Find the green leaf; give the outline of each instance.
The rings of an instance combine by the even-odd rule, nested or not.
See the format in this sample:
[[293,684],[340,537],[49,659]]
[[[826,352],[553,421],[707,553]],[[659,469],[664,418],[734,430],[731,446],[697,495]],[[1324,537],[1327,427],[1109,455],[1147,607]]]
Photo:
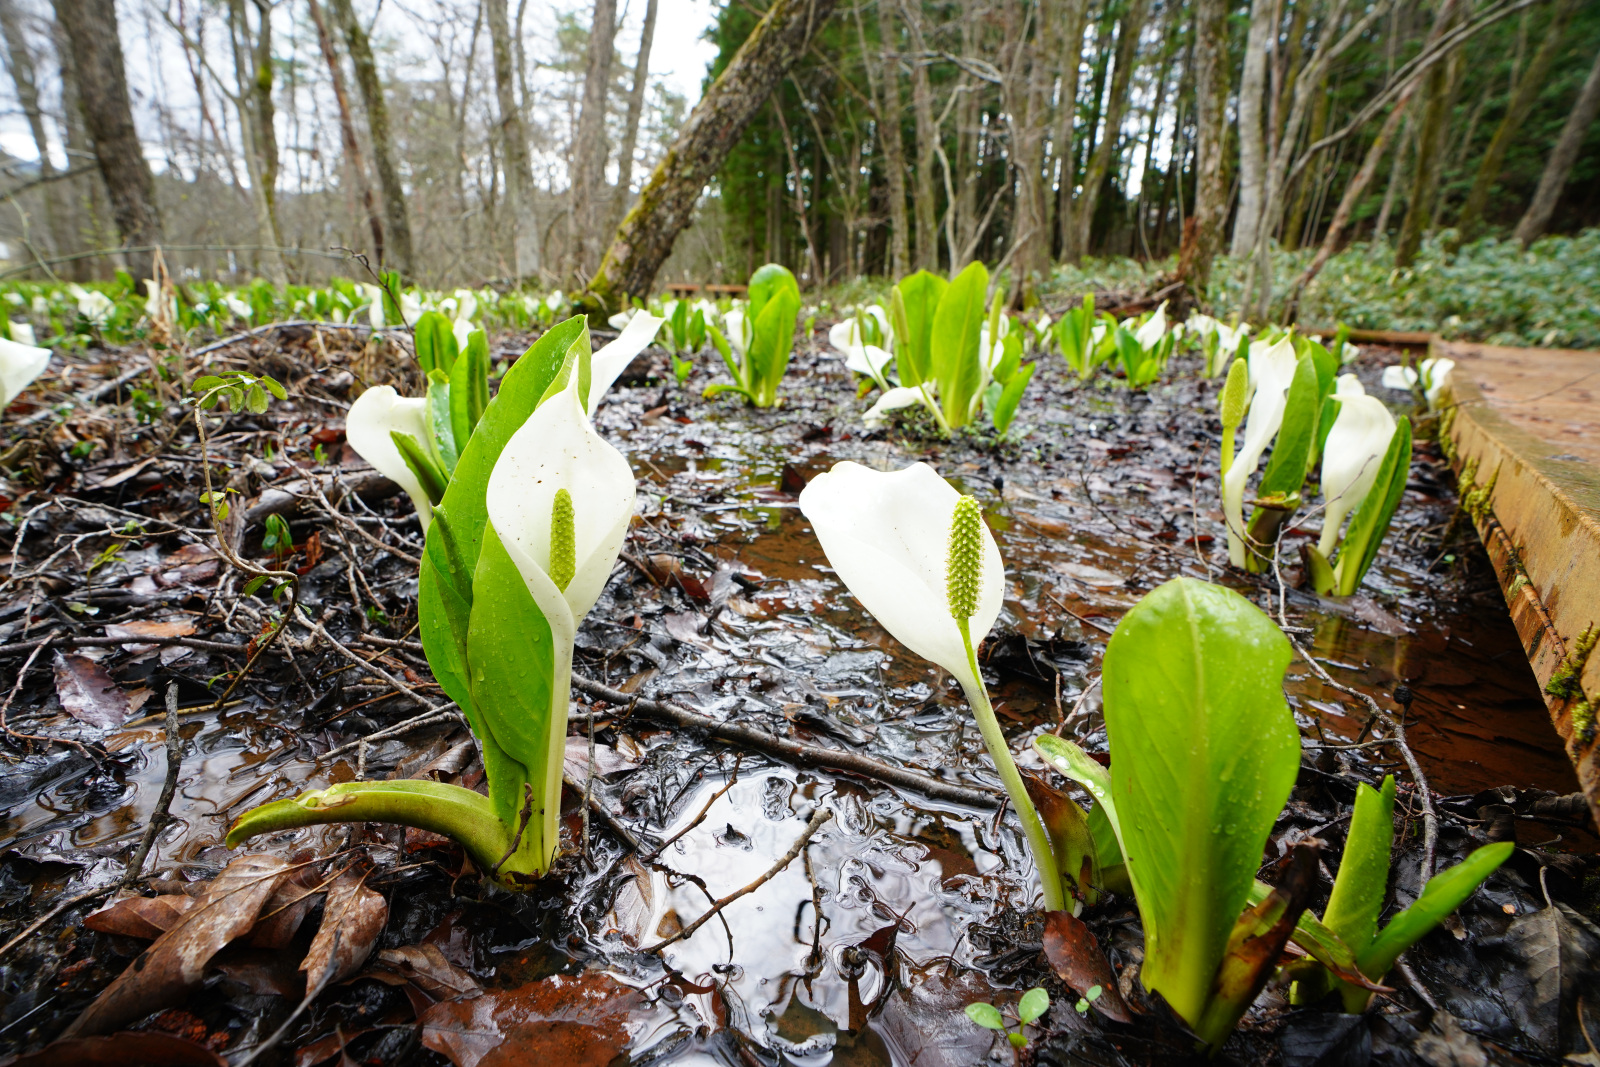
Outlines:
[[967,1006],[965,1012],[971,1021],[984,1028],[1003,1031],[1005,1027],[1005,1023],[1000,1011],[991,1004],[985,1003],[975,1003]]
[[1018,1004],[1018,1014],[1019,1022],[1024,1025],[1032,1023],[1036,1019],[1042,1016],[1049,1008],[1050,999],[1046,990],[1041,987],[1036,987],[1025,992]]
[[992,418],[994,426],[998,434],[1003,437],[1008,431],[1021,399],[1037,367],[1037,363],[1029,363],[1007,381],[994,407]]
[[[565,736],[566,703],[570,692],[570,648],[560,648],[549,625],[491,524],[486,526],[474,579],[467,642],[470,690],[479,721],[486,732],[485,769],[496,814],[509,825],[515,826],[524,805],[522,785],[528,782],[533,787],[534,809],[518,849],[541,871],[553,856],[558,842],[553,834],[559,805],[549,806],[548,797],[558,800]],[[550,790],[550,775],[555,775],[555,793]]]
[[1361,972],[1374,981],[1382,980],[1399,955],[1425,935],[1469,897],[1514,851],[1514,842],[1496,842],[1477,849],[1461,863],[1430,878],[1417,902],[1394,917],[1366,950],[1357,953],[1357,962]]
[[768,263],[757,269],[751,277],[748,285],[749,313],[753,322],[759,319],[769,300],[780,292],[787,291],[794,295],[798,306],[799,288],[795,276],[784,266],[774,263]]
[[981,262],[972,262],[946,288],[935,309],[930,344],[930,375],[936,382],[940,403],[949,427],[958,428],[969,423],[972,401],[980,387],[982,379],[979,344],[989,274]]
[[1287,638],[1261,611],[1233,590],[1180,577],[1153,590],[1123,617],[1108,645],[1103,666],[1104,712],[1115,773],[1112,783],[1128,867],[1145,930],[1146,952],[1141,978],[1193,1026],[1201,1019],[1232,928],[1243,910],[1269,834],[1297,776],[1300,753],[1299,734],[1283,694],[1283,676],[1292,654]]
[[741,390],[745,387],[747,376],[745,372],[734,359],[731,347],[722,333],[714,326],[707,326],[714,347],[725,363]]
[[1410,419],[1402,415],[1397,421],[1397,425],[1373,486],[1354,514],[1340,547],[1335,568],[1338,596],[1349,596],[1355,592],[1373,561],[1402,496],[1409,477],[1412,437]]
[[428,449],[410,435],[397,431],[391,431],[391,437],[406,464],[415,476],[432,504],[437,505],[443,498],[450,480],[448,473],[443,470]]
[[1009,382],[1014,377],[1021,365],[1022,354],[1022,344],[1020,331],[1012,331],[1001,340],[1002,355],[992,372],[993,379],[1003,385]]
[[1034,739],[1034,748],[1047,763],[1059,773],[1082,786],[1096,802],[1087,814],[1090,829],[1094,839],[1096,855],[1103,868],[1124,863],[1121,835],[1110,772],[1075,743],[1052,734],[1042,734]]
[[458,450],[465,447],[488,404],[489,396],[488,384],[489,354],[485,333],[480,330],[470,334],[466,351],[459,356],[450,373],[450,424],[454,442]]
[[475,573],[487,519],[486,496],[488,479],[507,442],[529,417],[564,364],[571,346],[586,334],[586,322],[574,316],[548,329],[507,371],[461,455],[429,527],[419,582],[419,633],[431,668],[446,693],[462,707],[478,732],[466,672],[466,644]]
[[270,376],[263,376],[260,380],[276,399],[281,401],[287,399],[287,394],[283,386]]
[[1282,424],[1273,445],[1271,457],[1259,484],[1256,496],[1263,497],[1300,492],[1305,480],[1308,455],[1316,439],[1318,415],[1321,407],[1317,369],[1312,358],[1302,357],[1298,362],[1288,391]]
[[707,335],[707,324],[705,320],[704,309],[696,309],[693,316],[689,321],[687,332],[689,347],[691,351],[697,352],[704,346]]
[[896,337],[896,352],[897,368],[902,385],[909,387],[919,385],[931,377],[931,349],[936,310],[949,284],[942,276],[923,270],[901,280],[891,294],[891,310]]
[[267,410],[269,403],[268,395],[261,385],[255,384],[248,389],[246,395],[246,410],[252,414],[261,414]]
[[191,391],[197,393],[203,393],[220,385],[224,382],[221,377],[213,375],[206,375],[198,378],[191,384]]
[[449,376],[458,352],[451,321],[440,312],[430,311],[421,314],[413,328],[417,361],[426,375],[436,370]]
[[1386,890],[1394,832],[1395,779],[1391,774],[1384,778],[1380,792],[1363,783],[1357,785],[1354,810],[1334,886],[1323,919],[1323,924],[1356,952],[1364,951],[1373,941]]
[[778,385],[786,370],[791,354],[800,300],[797,290],[779,288],[765,304],[754,324],[753,337],[748,356],[750,371],[750,388],[755,395],[757,407],[771,407],[776,401]]
[[1081,380],[1087,378],[1095,366],[1092,333],[1095,322],[1094,295],[1085,294],[1081,307],[1067,311],[1054,327],[1058,345],[1065,360]]
[[1028,795],[1046,831],[1056,866],[1064,881],[1063,889],[1068,897],[1079,898],[1090,905],[1098,901],[1101,878],[1093,836],[1084,810],[1068,796],[1050,787],[1038,777],[1024,773],[1023,780]]
[[243,587],[242,594],[247,596],[252,595],[264,584],[267,579],[268,575],[258,575],[254,577]]
[[458,448],[451,417],[450,381],[441,370],[429,372],[427,394],[428,403],[427,414],[435,454],[440,466],[447,474],[454,471],[458,458]]

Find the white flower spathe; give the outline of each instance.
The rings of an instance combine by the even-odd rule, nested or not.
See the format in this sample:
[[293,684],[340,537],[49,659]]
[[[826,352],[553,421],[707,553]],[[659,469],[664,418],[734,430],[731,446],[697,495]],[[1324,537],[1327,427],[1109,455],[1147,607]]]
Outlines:
[[593,355],[591,361],[591,382],[587,402],[587,410],[592,414],[617,378],[633,359],[654,340],[666,320],[640,310],[630,318],[616,338]]
[[17,396],[40,375],[48,364],[53,350],[12,340],[0,338],[0,410],[8,407]]
[[1293,379],[1298,361],[1292,342],[1287,337],[1272,345],[1257,341],[1250,345],[1249,378],[1252,393],[1246,423],[1244,441],[1223,479],[1223,493],[1230,557],[1235,566],[1243,566],[1245,560],[1242,507],[1245,488],[1263,453],[1280,429],[1286,406],[1286,393]]
[[1385,367],[1382,373],[1381,383],[1385,388],[1398,391],[1409,392],[1417,382],[1420,371],[1425,399],[1430,410],[1436,407],[1439,395],[1456,363],[1452,359],[1431,357],[1420,362],[1416,370],[1399,364]]
[[391,438],[391,432],[409,434],[425,451],[431,438],[426,398],[401,398],[391,386],[383,385],[366,389],[351,406],[346,418],[346,437],[351,447],[375,469],[401,486],[411,498],[424,531],[429,527],[432,515],[432,503]]
[[1318,548],[1325,558],[1331,555],[1345,519],[1366,497],[1374,485],[1396,427],[1394,417],[1380,400],[1365,393],[1357,380],[1350,389],[1354,375],[1342,375],[1334,397],[1341,405],[1326,440],[1322,461],[1321,488],[1326,505]]
[[31,347],[38,347],[36,335],[31,322],[10,319],[8,329],[10,340]]
[[[800,509],[811,523],[831,566],[850,591],[890,634],[914,652],[948,671],[970,692],[981,692],[982,680],[974,674],[959,627],[950,612],[947,585],[948,544],[954,511],[960,494],[925,463],[917,463],[896,472],[879,472],[846,460],[809,483],[800,495]],[[974,648],[988,632],[998,615],[1004,595],[1004,566],[992,535],[985,524],[978,608],[967,622]]]

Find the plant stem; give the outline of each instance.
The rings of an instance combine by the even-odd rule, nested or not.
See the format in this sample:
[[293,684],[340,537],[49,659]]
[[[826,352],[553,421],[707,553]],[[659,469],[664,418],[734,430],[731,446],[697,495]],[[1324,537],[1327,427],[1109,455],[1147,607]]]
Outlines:
[[1065,910],[1066,900],[1058,867],[1041,819],[1029,796],[983,685],[967,620],[957,619],[967,654],[972,684],[963,686],[986,746],[1008,795],[1017,812],[1042,882],[1046,911]]

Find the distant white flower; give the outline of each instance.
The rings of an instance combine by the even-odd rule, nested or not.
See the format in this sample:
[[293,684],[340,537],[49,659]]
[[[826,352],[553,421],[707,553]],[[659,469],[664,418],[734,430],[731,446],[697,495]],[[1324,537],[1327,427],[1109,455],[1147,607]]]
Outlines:
[[1150,318],[1135,330],[1135,338],[1141,347],[1147,351],[1152,349],[1161,342],[1167,330],[1166,301],[1163,301]]
[[8,332],[12,341],[32,347],[37,347],[36,335],[32,324],[26,321],[10,320]]
[[458,352],[464,352],[472,333],[479,331],[481,327],[463,317],[455,319],[452,325],[452,332],[457,345]]
[[30,384],[43,372],[51,357],[52,350],[5,339],[0,339],[0,411],[6,407]]
[[466,289],[456,289],[454,294],[457,308],[456,315],[457,320],[470,320],[476,315],[478,300],[473,291]]
[[1439,394],[1455,365],[1454,361],[1446,358],[1429,358],[1420,362],[1416,370],[1400,365],[1392,365],[1383,369],[1381,383],[1385,388],[1409,393],[1417,382],[1419,371],[1425,398],[1430,410],[1436,407]]
[[634,315],[634,309],[629,308],[612,315],[607,320],[609,325],[614,329],[620,331],[625,329],[631,319]]
[[76,301],[78,313],[95,327],[103,327],[108,323],[115,310],[115,303],[103,293],[97,290],[86,290],[78,285],[69,286],[68,292]]
[[233,294],[229,294],[222,297],[222,302],[234,316],[247,321],[252,318],[254,311],[253,307]]

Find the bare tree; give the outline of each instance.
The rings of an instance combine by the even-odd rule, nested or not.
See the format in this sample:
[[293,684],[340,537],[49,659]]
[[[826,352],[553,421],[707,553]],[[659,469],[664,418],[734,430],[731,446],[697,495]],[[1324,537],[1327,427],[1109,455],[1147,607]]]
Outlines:
[[1595,60],[1582,86],[1555,145],[1548,158],[1532,202],[1515,229],[1514,236],[1525,247],[1544,233],[1581,148],[1588,130],[1600,112],[1600,52]]
[[[145,249],[162,241],[161,217],[153,193],[153,179],[133,121],[114,0],[55,0],[56,17],[71,44],[77,93],[88,133],[110,198],[113,218],[125,246]],[[149,251],[128,252],[128,268],[137,278],[149,277],[153,268]]]
[[[1437,190],[1439,166],[1443,152],[1453,88],[1451,75],[1444,64],[1435,63],[1425,75],[1415,161],[1407,202],[1407,209],[1396,246],[1395,261],[1397,267],[1408,267],[1415,259],[1432,213],[1433,198]],[[1446,0],[1441,9],[1440,19],[1456,20],[1459,8],[1454,0]]]
[[341,139],[345,156],[346,172],[365,211],[373,241],[373,260],[382,263],[384,256],[385,244],[381,216],[368,176],[361,146],[356,134],[339,57],[318,0],[308,0],[309,12],[318,36],[319,46],[329,70],[331,84],[337,105]]
[[406,193],[394,160],[387,106],[366,30],[356,16],[350,0],[329,0],[330,9],[344,36],[367,116],[368,129],[383,199],[386,228],[388,262],[403,275],[410,275],[414,268],[413,247]]
[[855,11],[857,34],[874,99],[874,117],[878,143],[884,159],[889,215],[889,274],[897,278],[906,273],[910,262],[908,242],[904,150],[901,135],[902,104],[899,89],[899,63],[894,54],[897,37],[894,17],[889,3],[878,3],[880,47],[876,53],[868,49],[858,4]]
[[579,300],[579,307],[593,315],[618,310],[628,296],[648,296],[658,271],[677,238],[690,221],[701,191],[721,166],[751,118],[800,57],[808,51],[814,36],[832,13],[835,0],[775,0],[722,73],[698,103],[619,228],[599,268]]
[[1266,176],[1266,151],[1263,108],[1265,101],[1268,48],[1276,34],[1275,16],[1279,0],[1253,0],[1238,101],[1239,153],[1239,199],[1230,252],[1237,257],[1249,254],[1255,246]]
[[604,209],[608,201],[605,189],[605,169],[608,153],[605,131],[606,103],[614,47],[616,0],[595,0],[585,66],[582,105],[576,132],[571,173],[571,273],[581,281],[593,270],[601,256]]
[[[23,16],[15,0],[0,0],[0,30],[6,38],[8,66],[16,93],[28,124],[39,158],[39,178],[44,183],[42,191],[50,244],[57,253],[66,252],[70,243],[65,214],[54,179],[56,172],[52,161],[39,98],[34,59],[26,40]],[[68,170],[73,166],[69,158]]]
[[1121,141],[1121,127],[1128,103],[1139,40],[1148,12],[1149,0],[1130,0],[1121,20],[1102,138],[1087,166],[1080,203],[1074,208],[1077,230],[1075,242],[1063,255],[1074,262],[1088,251],[1091,230],[1100,192],[1110,171],[1114,153]]
[[1507,104],[1505,113],[1481,159],[1457,222],[1458,240],[1469,240],[1478,229],[1494,183],[1499,179],[1509,146],[1522,130],[1545,83],[1554,58],[1568,43],[1565,32],[1577,5],[1577,0],[1559,0],[1553,10],[1542,42],[1518,80]]
[[1186,225],[1181,246],[1178,274],[1198,296],[1208,287],[1212,263],[1220,246],[1222,226],[1227,212],[1225,176],[1226,106],[1229,90],[1229,72],[1227,60],[1227,0],[1195,0],[1196,200],[1191,223]]
[[283,242],[276,209],[276,189],[279,170],[279,157],[275,127],[276,120],[273,96],[273,68],[271,6],[269,0],[253,0],[258,13],[258,24],[253,38],[244,0],[228,0],[229,28],[237,83],[232,98],[238,110],[245,148],[245,158],[262,253],[271,280],[280,286],[288,283],[287,269],[279,248]]
[[613,227],[626,208],[630,190],[640,125],[647,86],[650,56],[658,8],[658,0],[647,0],[646,9],[628,102],[623,141],[619,155],[618,168],[619,175],[611,222]]
[[512,220],[514,272],[518,280],[534,274],[540,269],[540,236],[533,208],[534,185],[529,157],[527,137],[517,96],[514,69],[514,48],[511,40],[505,0],[484,0],[492,48],[501,147],[504,154],[509,206]]
[[1083,48],[1083,37],[1090,0],[1064,0],[1061,13],[1060,60],[1060,98],[1054,142],[1054,152],[1058,169],[1057,216],[1058,241],[1064,252],[1073,245],[1075,235],[1072,208],[1076,178],[1076,156],[1074,147],[1077,104]]
[[933,93],[929,69],[929,49],[923,30],[920,3],[901,0],[900,9],[909,34],[913,51],[918,56],[911,66],[913,111],[915,119],[916,149],[914,176],[913,209],[916,231],[915,265],[918,269],[937,270],[939,260],[934,177],[935,158],[940,150],[941,129],[933,114]]

